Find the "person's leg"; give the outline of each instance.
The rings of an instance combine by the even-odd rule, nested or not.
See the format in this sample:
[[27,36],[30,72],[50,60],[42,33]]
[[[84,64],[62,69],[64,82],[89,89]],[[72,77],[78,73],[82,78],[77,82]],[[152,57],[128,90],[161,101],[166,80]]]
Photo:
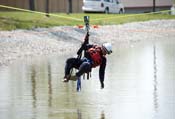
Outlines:
[[91,71],[91,64],[88,62],[85,61],[80,65],[79,70],[76,74],[77,80],[77,91],[80,91],[81,89],[81,75],[85,73],[87,73]]
[[81,81],[80,77],[78,77],[77,82],[77,91],[80,91],[81,89]]
[[82,74],[87,73],[91,71],[91,64],[88,62],[84,62],[80,65],[79,70],[76,74],[77,77],[80,77]]
[[78,69],[81,63],[80,59],[76,58],[70,58],[68,59],[67,59],[65,67],[65,71],[64,82],[67,82],[69,80],[70,76],[70,73],[72,72],[70,72],[72,68],[77,68]]

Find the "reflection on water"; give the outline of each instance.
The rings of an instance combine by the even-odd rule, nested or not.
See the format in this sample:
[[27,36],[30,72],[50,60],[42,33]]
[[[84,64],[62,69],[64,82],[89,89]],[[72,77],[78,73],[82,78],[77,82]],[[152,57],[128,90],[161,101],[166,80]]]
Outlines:
[[17,119],[21,118],[30,119],[175,119],[175,93],[174,95],[175,88],[175,79],[174,75],[175,71],[175,55],[174,51],[175,51],[174,42],[158,42],[153,45],[152,43],[138,44],[133,44],[132,47],[117,48],[113,55],[109,56],[106,72],[105,89],[101,90],[98,78],[98,69],[93,69],[91,80],[82,80],[82,91],[78,93],[76,91],[76,82],[72,81],[65,83],[62,82],[65,59],[70,56],[55,56],[44,58],[27,59],[22,61],[17,62],[10,66],[0,68],[0,119]]
[[78,119],[82,119],[81,112],[78,108],[77,110],[77,113]]
[[49,96],[49,100],[48,98],[49,106],[50,107],[52,107],[52,82],[50,81],[52,81],[51,77],[52,79],[51,74],[51,67],[49,63],[48,65],[48,84],[49,92],[48,90]]
[[33,103],[33,107],[36,108],[36,99],[37,101],[36,96],[36,78],[35,80],[36,76],[36,72],[34,68],[34,67],[35,66],[31,67],[31,82],[32,86],[31,84],[32,90]]
[[99,119],[105,119],[105,114],[103,110],[101,113],[101,118]]
[[[33,107],[36,108],[37,104],[36,106],[37,100],[37,92],[36,88],[38,88],[36,86],[37,82],[36,84],[37,76],[36,77],[37,72],[34,65],[31,65],[31,83],[32,91],[33,103]],[[48,70],[48,74],[47,72],[48,76],[48,106],[51,107],[52,107],[52,79],[51,75],[52,71],[51,73],[51,67],[49,63],[48,64],[47,68]]]
[[159,111],[158,110],[158,92],[157,94],[158,91],[157,86],[158,88],[157,84],[158,86],[157,77],[157,68],[156,55],[156,45],[154,45],[153,48],[153,55],[154,61],[153,59],[154,63],[153,61],[154,71],[154,80],[153,84],[154,88],[153,97],[154,97],[153,101],[154,99],[154,104],[155,112]]

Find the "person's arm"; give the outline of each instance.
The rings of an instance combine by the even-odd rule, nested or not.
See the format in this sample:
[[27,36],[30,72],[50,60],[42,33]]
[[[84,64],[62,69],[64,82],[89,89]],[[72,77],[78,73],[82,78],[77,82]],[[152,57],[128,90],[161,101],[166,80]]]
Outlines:
[[89,44],[89,34],[88,31],[85,37],[84,41],[81,46],[77,52],[77,55],[79,55],[83,52],[82,51],[86,49],[86,45]]
[[104,81],[105,75],[106,61],[106,57],[102,57],[102,64],[100,65],[99,72],[99,79],[101,84],[101,88],[104,88]]

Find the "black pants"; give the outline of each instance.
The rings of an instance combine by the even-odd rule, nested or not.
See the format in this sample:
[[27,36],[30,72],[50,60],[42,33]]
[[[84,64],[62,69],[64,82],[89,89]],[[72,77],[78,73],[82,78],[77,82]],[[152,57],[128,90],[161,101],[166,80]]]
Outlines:
[[78,72],[76,74],[77,77],[80,77],[82,74],[87,73],[91,71],[91,63],[87,60],[89,59],[84,58],[82,59],[74,58],[71,58],[67,59],[65,67],[65,76],[70,74],[70,70],[73,68],[79,69],[78,70]]

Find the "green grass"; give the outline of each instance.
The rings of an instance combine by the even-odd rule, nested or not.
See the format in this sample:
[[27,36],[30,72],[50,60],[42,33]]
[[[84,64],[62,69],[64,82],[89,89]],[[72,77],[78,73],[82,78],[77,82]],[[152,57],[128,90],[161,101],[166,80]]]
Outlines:
[[[149,20],[162,19],[175,19],[175,16],[167,14],[86,14],[82,13],[74,14],[65,14],[61,13],[55,14],[58,16],[52,16],[52,15],[49,17],[44,16],[46,15],[33,13],[23,12],[6,12],[2,11],[4,12],[0,12],[0,30],[5,30],[24,29],[30,29],[39,27],[43,27],[62,26],[67,26],[84,25],[83,18],[83,17],[87,15],[90,16],[90,24],[93,25],[105,25],[120,24],[132,22],[145,21]],[[72,19],[73,18],[74,18],[81,19],[79,20],[81,21]],[[62,18],[64,17],[70,17],[68,18]]]

